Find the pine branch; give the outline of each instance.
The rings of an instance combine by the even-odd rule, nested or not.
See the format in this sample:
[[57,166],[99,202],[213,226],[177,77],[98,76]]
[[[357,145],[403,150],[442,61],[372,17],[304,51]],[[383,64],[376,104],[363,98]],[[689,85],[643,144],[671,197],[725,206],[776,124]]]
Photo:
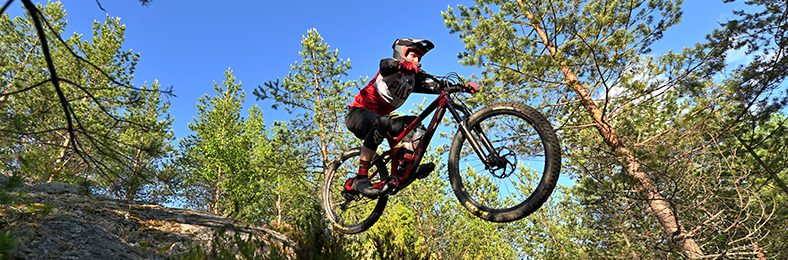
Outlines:
[[0,8],[0,15],[3,15],[1,14],[5,13],[5,11],[10,5],[13,1],[14,0],[8,0],[3,6],[1,10]]
[[[21,135],[32,135],[60,131],[65,131],[71,141],[68,146],[73,153],[79,156],[87,167],[96,167],[96,172],[100,177],[108,179],[112,176],[120,177],[108,164],[111,160],[125,166],[132,158],[114,147],[115,143],[125,146],[130,145],[109,135],[88,130],[74,110],[60,83],[71,84],[84,93],[84,99],[94,101],[99,108],[101,114],[109,117],[111,128],[115,128],[122,124],[134,126],[147,131],[147,127],[139,123],[115,115],[87,88],[67,79],[61,78],[58,74],[50,48],[50,42],[47,38],[45,28],[55,31],[42,12],[29,0],[21,0],[24,6],[33,21],[36,32],[41,44],[41,48],[49,75],[47,79],[21,90],[3,93],[2,97],[22,93],[51,82],[57,94],[57,101],[63,109],[63,116],[66,122],[66,127],[34,132],[17,133]],[[114,78],[108,73],[96,65],[77,54],[57,33],[53,35],[73,57],[95,69],[104,77],[117,86],[131,90],[164,93],[169,96],[173,96],[172,89],[166,90],[137,88],[120,82]],[[84,138],[91,146],[85,147],[78,137]],[[44,143],[44,145],[66,148],[59,144],[50,144]],[[3,11],[13,1],[9,0],[4,6]],[[85,174],[86,182],[89,176]],[[139,102],[139,98],[133,102]]]
[[[60,86],[60,83],[54,63],[50,53],[47,39],[40,20],[39,19],[46,20],[40,12],[30,0],[21,0],[33,20],[37,33],[42,45],[41,48],[46,60],[48,69],[50,73],[50,82],[52,82],[64,111],[64,115],[67,123],[67,130],[70,137],[74,141],[76,136],[72,121],[72,117],[73,111],[70,110],[70,106]],[[75,141],[72,143],[73,147],[80,156],[84,158],[82,153],[77,146]]]

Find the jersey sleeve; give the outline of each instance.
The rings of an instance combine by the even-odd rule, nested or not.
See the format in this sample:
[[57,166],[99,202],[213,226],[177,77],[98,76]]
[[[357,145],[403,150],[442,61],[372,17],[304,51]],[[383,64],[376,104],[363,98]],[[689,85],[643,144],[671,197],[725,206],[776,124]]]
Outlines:
[[386,58],[388,59],[383,59],[380,61],[379,70],[381,76],[386,77],[394,74],[398,72],[398,66],[399,62],[391,58]]

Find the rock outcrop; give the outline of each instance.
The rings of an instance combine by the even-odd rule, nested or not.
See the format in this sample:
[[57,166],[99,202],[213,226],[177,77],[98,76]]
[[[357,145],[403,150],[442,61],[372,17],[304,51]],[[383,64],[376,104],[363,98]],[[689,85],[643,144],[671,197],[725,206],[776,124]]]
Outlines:
[[[6,239],[15,242],[9,254],[10,259],[197,259],[219,255],[236,257],[241,259],[274,257],[285,259],[295,259],[296,243],[282,234],[218,215],[190,210],[169,208],[137,202],[89,197],[77,186],[60,183],[44,183],[33,186],[23,185],[10,189],[4,189],[0,197],[0,235],[6,234]],[[7,178],[1,176],[0,187],[6,187]]]

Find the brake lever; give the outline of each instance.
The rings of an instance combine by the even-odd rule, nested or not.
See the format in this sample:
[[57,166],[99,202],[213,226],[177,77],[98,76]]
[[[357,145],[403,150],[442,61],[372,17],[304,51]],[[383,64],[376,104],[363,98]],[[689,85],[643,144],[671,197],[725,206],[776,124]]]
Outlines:
[[423,71],[420,71],[423,75],[430,79],[431,79],[437,83],[441,91],[449,92],[452,93],[449,89],[450,87],[457,86],[461,88],[463,87],[463,84],[459,83],[455,83],[451,81],[447,81]]
[[435,81],[438,87],[441,91],[445,91],[448,92],[446,88],[448,87],[448,82],[445,81],[440,78],[430,74],[423,71],[420,71],[420,73],[421,73],[429,79]]

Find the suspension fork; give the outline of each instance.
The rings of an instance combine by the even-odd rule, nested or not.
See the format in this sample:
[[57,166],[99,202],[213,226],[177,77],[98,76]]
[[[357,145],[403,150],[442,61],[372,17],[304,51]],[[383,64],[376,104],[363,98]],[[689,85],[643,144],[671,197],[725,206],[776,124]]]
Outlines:
[[[478,126],[470,130],[467,125],[468,116],[471,115],[462,116],[457,112],[457,108],[454,107],[454,102],[449,98],[446,107],[452,115],[457,123],[458,123],[460,132],[464,135],[474,149],[474,150],[486,165],[490,164],[490,160],[499,157],[498,152],[493,146],[491,142],[479,126]],[[483,153],[482,146],[489,152],[490,156]],[[479,138],[479,140],[472,134],[472,130],[476,132]]]

